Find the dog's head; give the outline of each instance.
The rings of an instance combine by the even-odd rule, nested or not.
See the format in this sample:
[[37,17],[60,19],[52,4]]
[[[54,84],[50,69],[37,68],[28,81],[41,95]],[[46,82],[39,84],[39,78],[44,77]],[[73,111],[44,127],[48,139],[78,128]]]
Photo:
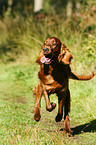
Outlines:
[[55,61],[58,61],[59,63],[70,64],[72,58],[72,54],[70,52],[66,47],[65,45],[61,43],[59,39],[55,37],[50,37],[46,39],[43,45],[38,58],[37,58],[36,62],[40,64],[44,63],[46,64],[50,64]]

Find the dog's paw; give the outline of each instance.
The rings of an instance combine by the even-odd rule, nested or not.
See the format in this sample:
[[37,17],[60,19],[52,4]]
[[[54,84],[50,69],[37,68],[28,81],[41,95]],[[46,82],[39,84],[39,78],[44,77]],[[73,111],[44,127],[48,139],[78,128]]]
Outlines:
[[37,106],[34,111],[34,120],[36,120],[38,122],[39,121],[41,117],[39,108]]
[[34,120],[36,120],[38,122],[40,120],[41,116],[40,114],[35,114],[34,116]]
[[46,110],[50,112],[54,110],[56,106],[56,103],[52,102],[49,106],[46,106]]
[[56,103],[54,102],[51,103],[52,109],[52,110],[55,109],[56,105]]
[[58,113],[55,119],[56,122],[60,122],[62,119],[62,115],[59,113]]

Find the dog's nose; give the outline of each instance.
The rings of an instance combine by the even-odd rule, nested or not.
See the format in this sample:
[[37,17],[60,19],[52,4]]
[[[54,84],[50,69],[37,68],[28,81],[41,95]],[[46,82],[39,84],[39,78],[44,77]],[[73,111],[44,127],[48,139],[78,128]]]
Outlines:
[[44,49],[43,47],[43,52],[45,53],[49,51],[49,49],[45,47]]

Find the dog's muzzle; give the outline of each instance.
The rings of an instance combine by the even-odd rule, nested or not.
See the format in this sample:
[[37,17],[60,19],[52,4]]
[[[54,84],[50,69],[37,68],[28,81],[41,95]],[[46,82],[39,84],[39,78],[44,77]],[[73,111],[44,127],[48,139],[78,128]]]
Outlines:
[[45,53],[49,52],[49,49],[45,47],[44,49],[43,47],[43,52]]

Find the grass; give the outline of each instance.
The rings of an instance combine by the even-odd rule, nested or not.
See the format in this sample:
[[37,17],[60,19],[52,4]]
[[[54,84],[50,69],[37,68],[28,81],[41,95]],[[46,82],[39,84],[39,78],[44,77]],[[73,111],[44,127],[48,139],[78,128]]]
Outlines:
[[[72,129],[75,133],[75,137],[68,137],[62,130],[63,127],[64,129],[64,124],[62,120],[60,123],[56,123],[54,119],[56,115],[57,111],[57,106],[56,109],[51,113],[47,112],[45,109],[45,102],[43,97],[42,99],[41,108],[41,112],[42,116],[41,121],[37,123],[33,120],[34,104],[35,102],[34,97],[32,93],[32,89],[35,87],[38,82],[37,78],[38,66],[33,61],[32,65],[31,63],[19,62],[14,62],[6,64],[1,64],[0,73],[0,139],[1,144],[7,145],[10,144],[53,144],[60,145],[67,144],[95,144],[96,128],[96,111],[95,113],[96,107],[96,97],[95,99],[96,93],[96,88],[95,81],[96,83],[96,78],[87,82],[81,82],[70,80],[71,99],[72,107],[71,105],[70,119],[71,117],[70,125]],[[56,101],[57,103],[57,99],[55,95],[51,96],[52,101]]]
[[[44,97],[42,97],[41,106],[41,118],[40,122],[35,122],[33,118],[34,114],[34,109],[35,99],[33,95],[33,88],[37,85],[38,81],[38,74],[39,66],[35,62],[40,50],[42,44],[46,37],[53,36],[57,37],[69,48],[73,55],[71,67],[73,71],[79,74],[90,74],[90,71],[94,71],[96,74],[96,43],[95,36],[96,34],[95,13],[91,13],[91,8],[90,11],[84,12],[82,17],[70,20],[61,19],[61,15],[57,15],[55,12],[51,12],[51,15],[50,15],[41,21],[35,22],[33,16],[28,16],[28,18],[20,17],[19,19],[18,15],[14,18],[6,16],[2,21],[0,19],[0,84],[0,144],[5,145],[17,144],[24,145],[62,145],[79,145],[85,144],[91,145],[96,144],[95,137],[96,139],[96,76],[91,80],[86,82],[70,80],[71,103],[70,122],[70,126],[74,133],[74,137],[70,137],[65,134],[63,130],[64,126],[64,122],[63,119],[60,123],[56,123],[54,119],[57,113],[58,105],[54,111],[50,113],[46,111]],[[56,95],[51,95],[51,101],[58,102]],[[88,21],[84,20],[86,15]],[[92,25],[94,21],[94,26]]]

